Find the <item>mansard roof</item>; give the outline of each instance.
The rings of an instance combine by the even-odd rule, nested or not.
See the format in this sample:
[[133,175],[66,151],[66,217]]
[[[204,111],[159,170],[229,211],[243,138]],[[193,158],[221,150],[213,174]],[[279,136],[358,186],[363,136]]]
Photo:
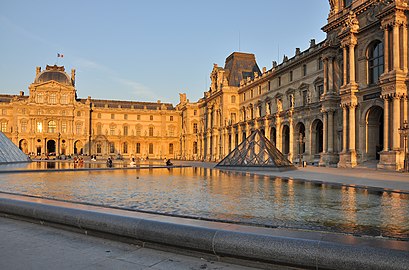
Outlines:
[[237,52],[233,52],[230,56],[227,57],[225,63],[225,67],[224,67],[229,84],[229,86],[240,86],[240,81],[249,77],[254,80],[254,74],[255,72],[261,75],[261,72],[256,62],[255,56],[254,54]]
[[[103,108],[103,107],[114,108],[123,108],[132,109],[130,108],[138,109],[142,109],[155,110],[159,108],[159,109],[164,110],[175,110],[174,106],[170,103],[152,102],[127,101],[115,100],[114,100],[113,100],[91,99],[92,104],[93,102],[94,107],[98,107]],[[87,100],[88,99],[78,99],[78,101],[85,104]]]
[[70,78],[66,72],[65,74],[65,68],[62,66],[58,66],[56,65],[52,66],[46,65],[46,70],[40,73],[35,80],[35,83],[42,83],[50,81],[55,81],[65,85],[72,85],[71,79]]

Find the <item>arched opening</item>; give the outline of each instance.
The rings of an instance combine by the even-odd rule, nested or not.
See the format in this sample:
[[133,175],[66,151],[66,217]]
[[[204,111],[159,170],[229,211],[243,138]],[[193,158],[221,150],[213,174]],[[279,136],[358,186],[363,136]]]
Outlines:
[[368,160],[379,160],[379,152],[383,150],[383,109],[378,106],[372,106],[368,111],[366,115],[366,151]]
[[48,140],[47,143],[47,154],[50,155],[55,155],[56,153],[56,144],[54,140]]
[[83,154],[83,145],[81,141],[76,141],[74,144],[74,154],[79,154],[79,155]]
[[66,141],[64,140],[62,140],[61,143],[61,154],[64,155],[66,154],[66,143],[65,145]]
[[276,144],[276,128],[272,127],[270,130],[270,140],[275,146]]
[[27,140],[23,139],[19,141],[19,148],[22,152],[27,154],[28,152],[28,145]]
[[282,151],[285,155],[289,154],[290,150],[290,130],[288,125],[284,125],[282,131]]
[[311,131],[312,135],[311,137],[312,139],[311,144],[312,142],[311,149],[313,154],[316,155],[317,155],[323,151],[323,124],[321,120],[317,119],[312,123],[312,129]]

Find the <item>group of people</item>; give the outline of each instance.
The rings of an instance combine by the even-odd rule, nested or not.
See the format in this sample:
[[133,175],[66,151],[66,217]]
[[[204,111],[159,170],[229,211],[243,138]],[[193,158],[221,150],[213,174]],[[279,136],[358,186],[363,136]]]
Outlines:
[[[111,157],[108,157],[106,162],[106,166],[109,168],[112,168],[113,166],[113,161]],[[136,166],[136,161],[134,157],[131,157],[130,166],[132,167],[136,167],[137,165]],[[173,166],[173,164],[170,159],[166,159],[166,163],[165,161],[166,166]],[[92,161],[93,159],[93,155],[91,159]]]

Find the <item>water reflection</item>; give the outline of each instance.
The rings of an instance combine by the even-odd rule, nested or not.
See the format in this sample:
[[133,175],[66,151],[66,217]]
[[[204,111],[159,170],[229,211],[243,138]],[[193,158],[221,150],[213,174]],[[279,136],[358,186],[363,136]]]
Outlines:
[[331,231],[390,237],[409,240],[409,195],[390,192],[373,192],[363,189],[263,176],[256,176],[244,173],[219,171],[202,168],[174,168],[170,169],[148,169],[120,171],[76,171],[60,172],[49,174],[45,172],[36,173],[0,174],[0,190],[4,191],[65,200],[74,201],[175,215],[224,220],[260,225]]

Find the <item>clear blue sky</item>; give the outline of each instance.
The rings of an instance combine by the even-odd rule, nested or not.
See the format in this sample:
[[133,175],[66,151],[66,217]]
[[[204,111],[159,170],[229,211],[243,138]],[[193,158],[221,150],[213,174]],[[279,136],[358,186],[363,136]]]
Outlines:
[[[192,103],[200,98],[209,86],[209,76],[214,63],[224,66],[225,58],[235,51],[255,53],[260,70],[264,65],[270,70],[273,60],[281,62],[284,54],[293,57],[296,46],[303,50],[308,48],[310,39],[315,38],[318,43],[326,37],[320,28],[325,25],[329,9],[328,0],[290,0],[286,1],[272,0],[247,1],[237,0],[208,0],[204,1],[182,0],[153,0],[149,1],[127,0],[72,0],[68,1],[42,0],[30,1],[14,0],[0,2],[0,93],[17,94],[21,89],[28,94],[28,87],[35,77],[35,67],[57,64],[64,65],[69,74],[72,67],[76,69],[76,86],[78,96],[85,98],[89,96],[100,99],[109,99],[170,102],[176,105],[180,99],[178,93],[185,92]],[[56,58],[57,53],[63,53],[65,58]]]

